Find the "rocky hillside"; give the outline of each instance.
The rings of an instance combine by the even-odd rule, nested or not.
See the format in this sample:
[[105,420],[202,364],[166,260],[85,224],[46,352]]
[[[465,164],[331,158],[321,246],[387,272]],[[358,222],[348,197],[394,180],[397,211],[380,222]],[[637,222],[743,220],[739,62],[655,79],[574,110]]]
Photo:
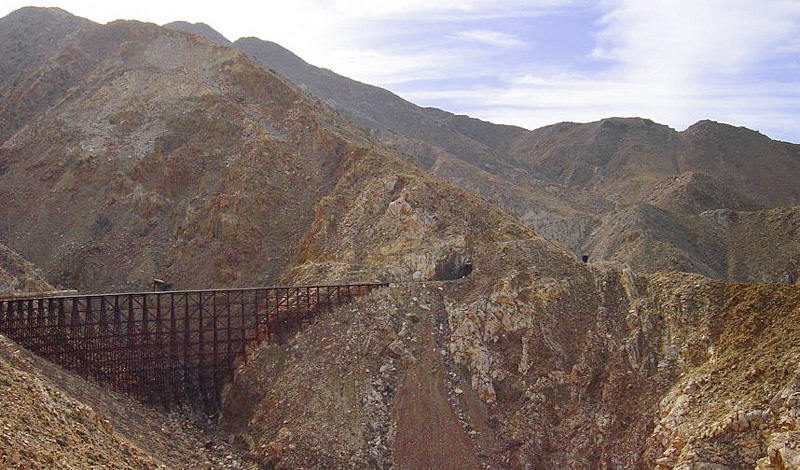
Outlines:
[[176,287],[264,283],[285,268],[313,217],[313,206],[332,187],[347,162],[376,151],[361,131],[340,120],[333,112],[274,73],[255,65],[243,54],[184,33],[136,22],[115,22],[104,26],[90,25],[70,35],[44,64],[21,77],[18,85],[0,94],[0,120],[13,123],[0,143],[0,233],[12,248],[24,254],[57,283],[86,290],[144,288],[154,276],[176,281]]
[[[795,469],[798,453],[796,388],[800,382],[800,287],[773,285],[729,285],[691,274],[644,275],[612,265],[586,265],[481,199],[449,187],[411,166],[364,160],[321,203],[290,280],[322,282],[349,276],[417,278],[421,282],[396,284],[319,321],[284,345],[258,348],[227,391],[224,423],[257,462],[276,468],[513,468],[617,469],[626,468]],[[447,266],[470,265],[472,271],[465,279],[442,282]]]
[[492,286],[474,281],[402,286],[377,293],[334,317],[324,319],[282,348],[265,346],[234,383],[227,399],[226,424],[257,461],[280,468],[400,468],[404,469],[531,468],[597,469],[795,469],[798,464],[798,400],[799,387],[797,306],[800,301],[797,288],[717,284],[697,276],[662,275],[635,278],[631,300],[619,296],[626,286],[618,274],[607,272],[591,300],[585,300],[584,286],[519,270]]
[[[458,116],[437,109],[419,107],[386,90],[343,77],[329,70],[310,65],[294,54],[277,44],[255,38],[240,38],[232,46],[244,52],[267,68],[276,71],[315,96],[381,141],[415,161],[418,165],[459,186],[479,194],[538,229],[549,233],[578,253],[589,228],[596,223],[596,214],[613,209],[611,202],[557,183],[529,169],[520,169],[503,148],[509,139],[518,139],[528,131],[515,127],[497,125],[464,116]],[[231,43],[207,25],[175,22],[165,26],[205,37],[220,44]]]
[[613,118],[586,124],[560,124],[532,131],[511,145],[509,152],[518,158],[521,164],[569,186],[585,188],[612,199],[620,205],[627,206],[642,200],[657,182],[664,177],[680,176],[688,172],[703,172],[719,180],[733,191],[765,207],[797,203],[800,191],[791,175],[800,168],[800,146],[772,140],[754,131],[703,120],[681,132],[645,119],[625,119]]
[[7,294],[14,292],[35,292],[52,291],[56,289],[49,284],[41,271],[32,264],[4,245],[0,244],[0,295]]
[[0,85],[0,89],[16,87],[22,74],[38,67],[59,48],[64,40],[82,28],[93,24],[91,21],[74,16],[63,10],[56,8],[30,8],[19,9],[0,20]]

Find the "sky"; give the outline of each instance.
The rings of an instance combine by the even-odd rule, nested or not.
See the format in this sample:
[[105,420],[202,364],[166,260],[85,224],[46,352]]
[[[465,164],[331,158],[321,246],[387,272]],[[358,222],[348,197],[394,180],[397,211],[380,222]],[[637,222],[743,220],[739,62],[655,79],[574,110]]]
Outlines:
[[431,106],[501,124],[512,124],[531,129],[563,121],[588,122],[612,116],[640,116],[682,130],[699,120],[708,119],[749,127],[777,139],[800,143],[800,0],[391,0],[281,0],[207,2],[138,0],[134,2],[83,0],[0,0],[0,17],[26,5],[60,7],[72,13],[102,23],[118,19],[133,19],[161,24],[177,20],[207,23],[231,40],[249,36],[277,42],[309,62],[348,77],[388,89],[421,106]]

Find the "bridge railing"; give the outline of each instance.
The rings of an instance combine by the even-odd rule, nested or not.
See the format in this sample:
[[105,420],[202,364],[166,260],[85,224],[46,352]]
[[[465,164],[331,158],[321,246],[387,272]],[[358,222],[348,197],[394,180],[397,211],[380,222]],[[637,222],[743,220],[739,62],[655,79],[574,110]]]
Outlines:
[[279,343],[288,335],[312,321],[318,313],[332,310],[386,283],[292,287],[274,287],[122,293],[95,295],[44,296],[33,298],[0,299],[0,332],[35,353],[83,376],[110,383],[114,388],[166,406],[185,401],[200,403],[210,412],[217,406],[222,385],[231,378],[237,360],[246,356],[247,349],[261,341]]

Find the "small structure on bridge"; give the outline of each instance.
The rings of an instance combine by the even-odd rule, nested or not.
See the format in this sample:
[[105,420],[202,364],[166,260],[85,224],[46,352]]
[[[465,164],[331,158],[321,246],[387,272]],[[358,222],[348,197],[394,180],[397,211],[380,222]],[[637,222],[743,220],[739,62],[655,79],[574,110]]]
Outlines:
[[169,283],[161,279],[153,278],[153,291],[158,292],[164,292],[172,290],[173,284]]

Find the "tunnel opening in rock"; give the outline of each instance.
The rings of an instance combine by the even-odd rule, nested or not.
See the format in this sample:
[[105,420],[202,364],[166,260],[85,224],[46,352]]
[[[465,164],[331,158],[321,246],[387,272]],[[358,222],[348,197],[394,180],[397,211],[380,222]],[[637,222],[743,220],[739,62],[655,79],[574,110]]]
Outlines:
[[458,280],[471,274],[473,267],[472,262],[466,254],[453,253],[438,261],[436,265],[434,276],[434,280]]

